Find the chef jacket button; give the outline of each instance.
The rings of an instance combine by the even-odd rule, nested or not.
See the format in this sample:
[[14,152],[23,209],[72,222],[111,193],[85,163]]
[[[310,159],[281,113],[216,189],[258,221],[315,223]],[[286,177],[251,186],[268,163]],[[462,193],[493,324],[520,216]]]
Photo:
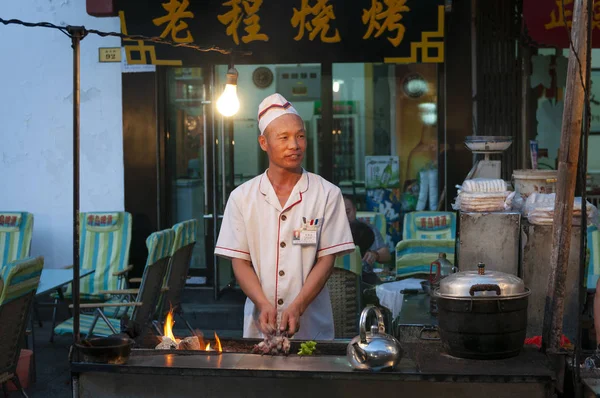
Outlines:
[[285,274],[286,273],[282,270],[279,271],[279,276],[284,276]]
[[279,299],[278,302],[279,305],[282,305],[284,303],[283,299]]
[[280,244],[280,246],[281,248],[285,248],[286,247],[286,243],[282,241]]
[[282,221],[285,221],[287,219],[286,215],[282,215],[281,218]]

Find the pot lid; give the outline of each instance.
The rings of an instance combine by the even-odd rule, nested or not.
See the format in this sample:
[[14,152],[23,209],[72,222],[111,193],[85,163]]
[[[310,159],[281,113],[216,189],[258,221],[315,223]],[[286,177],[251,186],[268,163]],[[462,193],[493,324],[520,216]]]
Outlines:
[[445,278],[440,281],[439,296],[456,297],[506,297],[519,296],[526,292],[523,280],[514,275],[497,271],[489,271],[485,269],[485,264],[480,262],[476,271],[464,271],[453,274]]

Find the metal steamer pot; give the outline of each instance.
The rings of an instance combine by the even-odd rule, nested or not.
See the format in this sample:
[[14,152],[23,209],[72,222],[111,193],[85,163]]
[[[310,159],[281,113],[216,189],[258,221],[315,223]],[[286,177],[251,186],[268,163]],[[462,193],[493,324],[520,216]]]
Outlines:
[[441,341],[448,354],[458,357],[476,359],[496,359],[517,356],[523,346],[526,335],[528,298],[530,293],[521,279],[513,275],[501,272],[485,270],[485,264],[479,262],[477,271],[458,272],[440,281],[440,287],[433,293],[437,300],[439,329]]

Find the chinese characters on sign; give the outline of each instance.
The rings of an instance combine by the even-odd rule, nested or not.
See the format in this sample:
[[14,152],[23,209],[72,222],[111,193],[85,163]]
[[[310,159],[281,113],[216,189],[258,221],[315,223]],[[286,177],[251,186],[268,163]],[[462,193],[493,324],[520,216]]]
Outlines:
[[320,40],[325,43],[334,43],[342,41],[339,32],[336,28],[335,33],[328,35],[330,28],[329,22],[336,19],[332,5],[327,4],[329,0],[317,0],[316,4],[311,7],[308,0],[302,0],[300,11],[294,7],[291,23],[294,28],[298,28],[298,33],[294,39],[299,42],[304,36],[305,30],[309,31],[308,37],[312,42],[320,33]]
[[[166,23],[168,23],[160,36],[161,38],[165,38],[170,32],[172,41],[179,43],[190,43],[194,41],[193,37],[188,28],[188,24],[184,21],[180,20],[184,18],[194,18],[194,14],[190,11],[186,11],[189,5],[189,0],[183,0],[183,2],[176,0],[171,0],[167,3],[163,3],[162,6],[168,13],[167,15],[153,19],[153,24],[156,26],[160,26]],[[185,31],[185,36],[178,35],[181,31]]]
[[[261,0],[231,0],[222,4],[232,9],[224,14],[218,15],[218,21],[222,24],[227,26],[226,32],[228,36],[231,36],[236,45],[239,45],[238,29],[241,21],[247,26],[243,29],[247,32],[242,38],[243,43],[248,43],[254,41],[268,41],[269,37],[265,34],[260,32],[261,27],[259,23],[260,18],[258,12],[263,1]],[[243,11],[240,5],[241,3],[243,6]]]
[[[556,0],[554,9],[550,12],[549,21],[544,26],[546,30],[557,28],[563,28],[566,26],[570,28],[572,25],[573,9],[573,0]],[[592,29],[600,29],[600,0],[594,0],[593,5]]]
[[[402,12],[407,12],[411,10],[406,6],[406,0],[384,0],[383,2],[376,0],[372,0],[372,5],[369,10],[363,9],[362,21],[364,25],[368,25],[367,31],[362,39],[369,39],[375,30],[377,30],[374,37],[377,38],[386,31],[391,32],[396,31],[395,37],[388,37],[388,39],[396,48],[401,43],[404,37],[405,29],[404,25],[398,22],[402,19]],[[386,8],[384,11],[384,2]]]
[[[149,40],[133,37],[123,39],[128,65],[140,65],[148,62],[157,65],[181,65],[183,58],[192,63],[222,63],[225,55],[242,50],[246,60],[259,63],[338,62],[368,62],[379,61],[397,63],[428,62],[444,62],[444,0],[295,0],[284,2],[273,0],[136,0],[119,2],[122,19],[122,34],[128,29],[136,34],[155,38]],[[557,23],[568,20],[570,14],[556,12],[554,17]],[[358,51],[354,50],[356,45],[369,42]],[[552,8],[558,0],[547,0]],[[125,13],[131,22],[125,26]],[[161,44],[159,38],[171,43]],[[569,3],[571,8],[573,0],[563,0]]]

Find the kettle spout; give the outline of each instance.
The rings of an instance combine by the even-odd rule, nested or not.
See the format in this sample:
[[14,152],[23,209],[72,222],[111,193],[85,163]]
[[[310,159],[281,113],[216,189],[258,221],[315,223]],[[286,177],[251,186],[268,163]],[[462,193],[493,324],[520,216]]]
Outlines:
[[356,342],[351,346],[354,348],[356,355],[356,359],[362,364],[364,364],[367,360],[367,355],[365,351],[360,347],[358,342]]

